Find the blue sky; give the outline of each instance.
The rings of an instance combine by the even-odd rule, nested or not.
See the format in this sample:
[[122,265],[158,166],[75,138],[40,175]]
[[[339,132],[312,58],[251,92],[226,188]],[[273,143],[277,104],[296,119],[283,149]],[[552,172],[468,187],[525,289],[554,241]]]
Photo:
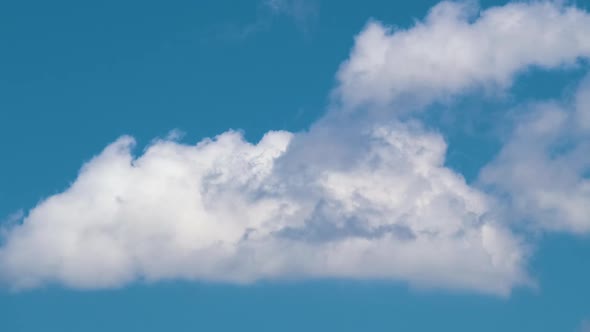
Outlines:
[[411,2],[379,1],[259,0],[253,1],[103,2],[91,5],[73,1],[3,3],[0,7],[0,147],[3,155],[0,176],[0,328],[8,331],[249,330],[432,331],[590,331],[590,179],[590,81],[587,77],[590,52],[590,3],[522,2]]

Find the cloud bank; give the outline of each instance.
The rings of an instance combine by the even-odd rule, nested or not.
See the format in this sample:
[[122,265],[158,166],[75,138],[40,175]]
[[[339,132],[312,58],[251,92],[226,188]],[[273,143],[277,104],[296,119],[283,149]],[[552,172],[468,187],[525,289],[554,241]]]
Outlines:
[[[443,137],[413,118],[398,118],[408,100],[421,99],[412,109],[478,88],[508,88],[516,74],[531,67],[552,68],[571,65],[590,54],[590,15],[583,11],[551,2],[517,3],[482,11],[463,3],[444,2],[434,7],[423,21],[406,30],[396,30],[372,21],[357,37],[350,56],[337,73],[338,84],[334,92],[336,106],[305,133],[269,132],[254,145],[232,130],[192,146],[168,138],[154,142],[139,155],[133,155],[133,138],[122,137],[84,165],[75,181],[65,192],[49,197],[27,213],[20,224],[6,228],[0,254],[0,279],[12,288],[30,288],[53,282],[76,288],[104,288],[121,286],[138,280],[151,281],[178,279],[246,283],[264,279],[336,278],[402,280],[418,287],[457,289],[506,295],[515,287],[533,283],[525,270],[530,246],[511,230],[512,222],[527,218],[540,229],[581,233],[590,231],[588,168],[588,141],[590,92],[585,82],[572,103],[560,105],[546,104],[531,107],[530,116],[522,121],[495,160],[483,170],[479,183],[471,185],[444,164],[447,145]],[[373,117],[373,109],[389,116]]]

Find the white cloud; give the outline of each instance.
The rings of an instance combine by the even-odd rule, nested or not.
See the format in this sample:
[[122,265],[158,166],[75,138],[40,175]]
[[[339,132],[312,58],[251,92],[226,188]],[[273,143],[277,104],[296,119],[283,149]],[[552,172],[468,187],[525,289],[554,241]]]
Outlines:
[[[397,124],[376,127],[362,136],[367,149],[355,151],[357,162],[337,168],[327,166],[291,175],[278,169],[284,155],[292,135],[284,132],[270,132],[256,145],[251,145],[232,131],[190,147],[173,141],[160,141],[149,147],[141,157],[133,158],[130,153],[131,139],[124,136],[84,166],[78,178],[69,189],[44,201],[29,213],[21,226],[12,229],[0,254],[3,275],[14,287],[33,287],[46,282],[57,282],[73,287],[89,288],[118,286],[137,279],[154,280],[177,278],[247,282],[265,278],[333,277],[402,279],[420,286],[459,288],[506,294],[514,284],[528,282],[521,266],[525,253],[517,240],[491,217],[486,196],[467,186],[462,178],[442,166],[446,145],[440,136]],[[311,160],[301,160],[300,167]]]
[[342,65],[338,74],[339,85],[336,92],[339,101],[346,109],[361,106],[378,107],[401,101],[422,104],[476,88],[493,89],[509,87],[515,74],[530,67],[553,68],[574,63],[579,57],[590,57],[590,14],[572,7],[564,7],[556,2],[511,3],[501,7],[495,7],[479,12],[472,2],[443,2],[432,8],[425,20],[407,30],[395,29],[373,21],[358,35],[349,60]]
[[[78,288],[116,287],[138,280],[155,281],[169,279],[210,280],[241,283],[259,280],[326,277],[401,280],[416,286],[461,289],[507,295],[514,286],[531,284],[526,272],[527,246],[509,230],[494,197],[465,183],[463,177],[444,166],[446,143],[439,134],[426,130],[419,122],[393,120],[385,121],[334,110],[305,133],[269,132],[258,144],[250,144],[234,131],[191,146],[174,141],[174,136],[151,144],[139,157],[132,156],[133,139],[124,136],[86,164],[70,188],[41,202],[24,217],[22,224],[8,228],[0,252],[0,278],[15,289],[56,283]],[[426,20],[407,31],[391,32],[376,23],[370,23],[358,38],[349,60],[340,68],[337,92],[346,108],[363,103],[373,107],[385,106],[404,94],[423,96],[426,101],[458,93],[475,86],[509,86],[513,75],[531,66],[554,67],[588,54],[587,15],[582,12],[547,3],[513,4],[485,11],[476,19],[463,4],[442,3],[433,9]],[[523,126],[524,138],[541,131],[543,139],[552,140],[552,128],[544,125],[546,116],[553,116],[552,123],[573,117],[552,108],[536,115],[534,124]],[[576,109],[579,128],[585,127],[587,96],[580,92]],[[561,164],[563,186],[579,181],[579,169],[571,170]],[[505,152],[506,164],[519,164],[510,152]],[[519,135],[505,150],[519,149]],[[570,157],[582,165],[583,157]],[[567,206],[564,213],[577,214]],[[580,226],[575,220],[566,227]]]
[[506,143],[498,157],[484,169],[481,175],[481,181],[504,194],[509,194],[511,205],[510,210],[511,216],[517,220],[522,218],[529,219],[535,227],[556,231],[568,231],[578,233],[590,232],[590,117],[590,77],[581,86],[576,94],[573,105],[564,105],[553,102],[534,105],[525,118],[518,123],[512,136]]

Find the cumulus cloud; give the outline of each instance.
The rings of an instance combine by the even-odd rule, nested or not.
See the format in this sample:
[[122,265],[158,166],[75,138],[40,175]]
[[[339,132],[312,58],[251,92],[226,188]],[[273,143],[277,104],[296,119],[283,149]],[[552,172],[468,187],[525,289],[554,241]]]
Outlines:
[[[511,230],[496,196],[466,183],[461,175],[444,166],[447,144],[441,135],[428,129],[417,120],[380,119],[345,111],[361,104],[377,108],[391,103],[404,94],[424,97],[424,103],[481,85],[509,86],[514,74],[531,66],[553,67],[572,62],[588,53],[588,37],[583,33],[590,21],[586,13],[551,3],[515,4],[487,10],[476,16],[465,4],[441,3],[432,10],[425,21],[406,31],[394,31],[372,22],[357,38],[353,51],[338,73],[337,97],[343,102],[304,133],[268,132],[257,144],[247,143],[239,133],[231,131],[193,145],[180,143],[172,137],[154,142],[138,155],[133,154],[133,138],[120,138],[83,166],[76,180],[63,192],[48,198],[27,213],[21,224],[7,228],[0,251],[0,278],[11,287],[28,288],[54,282],[76,288],[117,287],[138,280],[150,281],[181,279],[247,283],[262,279],[335,278],[402,280],[416,286],[460,289],[506,295],[516,286],[532,283],[525,270],[529,249]],[[588,95],[579,93],[574,112],[564,115],[553,109],[533,114],[535,120],[519,129],[526,142],[538,143],[536,133],[551,141],[551,129],[543,130],[543,123],[569,119],[558,131],[586,128]],[[558,185],[579,184],[581,171],[586,162],[581,155],[586,143],[576,143],[555,166]],[[513,193],[514,189],[503,184],[502,167],[531,159],[509,151],[521,149],[518,133],[498,158],[500,167],[485,177],[491,183]],[[578,216],[570,205],[562,205],[563,214]],[[532,153],[532,157],[544,156],[544,144]],[[563,227],[579,227],[580,223],[575,217]],[[570,170],[571,159],[578,163]]]
[[516,219],[527,219],[533,223],[533,227],[540,227],[547,230],[580,233],[590,232],[590,76],[580,86],[573,101],[568,104],[549,102],[532,105],[527,114],[520,120],[511,136],[496,159],[482,171],[480,180],[505,196],[509,196],[511,204],[509,213]]
[[121,138],[84,166],[78,178],[69,189],[44,201],[31,211],[21,226],[12,229],[0,254],[4,277],[17,287],[33,287],[45,282],[58,282],[74,287],[88,288],[118,286],[136,279],[155,280],[175,278],[248,282],[264,278],[330,277],[403,279],[423,286],[463,288],[506,294],[513,284],[527,281],[521,266],[525,255],[518,241],[489,215],[489,203],[485,195],[467,186],[460,176],[443,167],[445,144],[441,136],[397,124],[392,126],[377,126],[362,135],[366,149],[356,151],[357,161],[337,168],[324,164],[319,169],[305,170],[290,175],[280,169],[294,165],[281,165],[293,135],[283,132],[270,132],[256,145],[248,143],[236,132],[228,132],[193,146],[166,140],[157,142],[135,159],[131,154],[132,138]]
[[372,20],[358,36],[349,60],[342,65],[337,76],[339,84],[336,93],[338,101],[346,108],[356,108],[360,106],[379,107],[410,100],[419,105],[478,88],[490,89],[507,88],[512,82],[515,74],[532,67],[547,69],[575,63],[578,58],[590,56],[590,16],[584,11],[571,7],[565,7],[555,2],[510,3],[502,7],[494,7],[480,12],[473,2],[442,2],[431,9],[426,18],[407,30],[393,28]]

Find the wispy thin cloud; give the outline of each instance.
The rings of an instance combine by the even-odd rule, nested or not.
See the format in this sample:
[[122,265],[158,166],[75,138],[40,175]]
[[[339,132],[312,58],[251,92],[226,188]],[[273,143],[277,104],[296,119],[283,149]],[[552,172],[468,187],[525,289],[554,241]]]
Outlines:
[[257,34],[270,30],[277,20],[285,19],[291,21],[300,32],[307,38],[311,35],[313,29],[319,18],[320,10],[319,0],[261,0],[258,5],[256,19],[252,22],[245,24],[227,24],[219,29],[219,34],[225,39],[235,40],[240,41],[245,40]]
[[291,18],[300,30],[308,34],[318,19],[320,11],[319,2],[316,0],[264,0],[263,5],[270,9],[273,14],[277,16],[285,16]]

